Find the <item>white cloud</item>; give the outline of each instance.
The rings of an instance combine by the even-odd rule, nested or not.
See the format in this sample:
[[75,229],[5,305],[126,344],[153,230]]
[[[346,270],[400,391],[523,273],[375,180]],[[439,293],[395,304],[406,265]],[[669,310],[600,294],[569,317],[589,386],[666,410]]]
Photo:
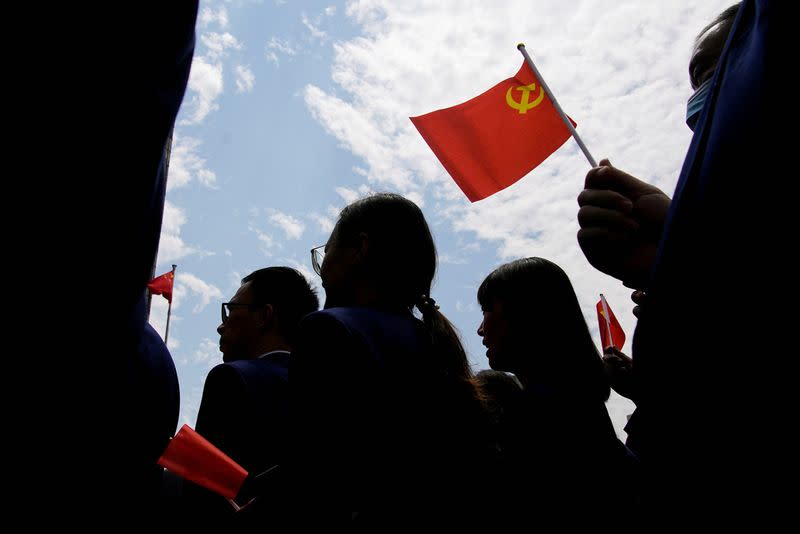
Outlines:
[[289,239],[299,239],[304,232],[305,226],[301,221],[289,215],[276,210],[270,210],[271,212],[269,219],[273,224],[283,230],[288,240]]
[[204,7],[200,12],[198,18],[199,25],[202,29],[213,23],[217,24],[222,28],[226,28],[229,22],[227,10],[225,6],[220,6],[216,11],[212,8],[208,7]]
[[301,16],[301,20],[303,24],[309,31],[311,35],[312,39],[317,39],[323,41],[327,35],[326,32],[319,29],[320,20],[319,16],[315,18],[313,23],[304,12]]
[[255,75],[249,67],[242,65],[238,65],[235,67],[236,75],[236,80],[237,92],[250,92],[253,88],[255,84]]
[[477,311],[477,307],[474,302],[464,303],[460,300],[457,300],[455,306],[456,311],[460,313],[474,313]]
[[[191,95],[185,103],[189,110],[189,118],[181,120],[181,124],[198,124],[203,121],[208,114],[220,108],[217,101],[224,89],[223,73],[224,69],[223,61],[229,54],[230,50],[241,50],[242,46],[236,38],[230,33],[207,32],[201,35],[200,42],[204,48],[197,50],[193,60],[188,87]],[[240,82],[237,78],[237,88]]]
[[185,243],[180,236],[182,226],[188,221],[184,211],[180,208],[165,200],[165,202],[159,245],[158,256],[159,263],[166,263],[175,261],[197,251]]
[[343,187],[336,187],[335,190],[337,194],[343,198],[346,204],[349,204],[360,198],[362,195],[358,191],[350,189]]
[[273,35],[270,40],[266,45],[265,55],[268,61],[275,64],[276,68],[280,62],[278,53],[279,54],[290,57],[297,55],[297,50],[286,40],[281,39]]
[[332,16],[334,15],[336,11],[336,6],[334,5],[330,5],[332,6],[327,6],[324,10],[324,14],[327,16]]
[[306,105],[313,115],[329,133],[338,139],[344,148],[365,160],[369,167],[369,181],[409,194],[415,186],[408,167],[399,164],[395,150],[400,149],[395,139],[381,128],[381,124],[370,106],[363,108],[326,93],[321,89],[313,85],[307,85],[304,90],[304,97]]
[[190,183],[193,178],[207,187],[212,187],[216,185],[216,174],[206,167],[206,159],[199,155],[199,149],[202,143],[199,139],[180,135],[176,132],[173,138],[173,145],[171,150],[169,166],[167,187],[168,191],[185,186]]
[[326,210],[329,217],[335,220],[338,220],[338,217],[341,210],[341,208],[332,205],[328,205],[327,210]]
[[218,364],[222,363],[222,355],[219,349],[219,342],[205,337],[200,343],[191,356],[182,360],[181,363],[185,365],[198,365],[203,367],[207,370],[209,370]]
[[315,212],[309,213],[309,217],[318,224],[320,231],[326,234],[330,234],[335,226],[335,218],[325,216]]
[[249,226],[249,230],[254,233],[257,237],[262,251],[266,256],[271,256],[273,252],[273,248],[281,246],[275,241],[271,234],[267,234],[257,227],[252,224]]
[[441,253],[438,258],[440,264],[446,264],[463,265],[469,263],[465,258],[450,254],[446,253]]
[[197,124],[203,121],[209,113],[218,109],[217,99],[222,93],[224,88],[222,63],[213,63],[201,56],[195,56],[192,64],[188,87],[193,93],[186,104],[189,110],[190,117],[180,122],[184,124]]
[[288,41],[279,38],[275,36],[272,36],[266,47],[271,50],[274,50],[283,54],[290,56],[294,56],[298,53],[291,45]]
[[210,303],[212,299],[219,300],[223,297],[221,290],[212,284],[208,283],[191,273],[178,271],[176,277],[175,284],[186,288],[186,291],[198,299],[198,300],[191,312],[195,313],[199,313]]
[[205,46],[204,55],[213,61],[224,58],[228,55],[230,50],[242,50],[242,45],[233,35],[228,32],[221,33],[215,32],[208,32],[201,35],[200,41]]

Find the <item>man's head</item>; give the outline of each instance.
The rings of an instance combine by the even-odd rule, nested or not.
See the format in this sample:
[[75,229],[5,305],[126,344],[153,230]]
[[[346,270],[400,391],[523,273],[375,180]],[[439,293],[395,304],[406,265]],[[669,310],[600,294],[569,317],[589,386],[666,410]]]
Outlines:
[[307,281],[298,271],[288,267],[270,267],[258,270],[243,278],[242,283],[231,301],[222,305],[222,322],[217,329],[220,336],[220,348],[225,362],[247,359],[254,359],[271,350],[289,350],[295,338],[298,324],[304,316],[318,309],[319,303],[316,294]]

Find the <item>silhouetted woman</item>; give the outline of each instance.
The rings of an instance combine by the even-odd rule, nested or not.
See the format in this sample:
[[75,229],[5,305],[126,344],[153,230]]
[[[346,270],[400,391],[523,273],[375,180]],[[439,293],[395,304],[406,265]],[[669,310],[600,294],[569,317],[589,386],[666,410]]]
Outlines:
[[612,491],[618,505],[636,492],[631,475],[636,463],[616,436],[605,406],[610,391],[602,361],[592,339],[570,280],[562,269],[548,260],[532,257],[504,264],[487,276],[478,289],[478,300],[484,313],[479,330],[492,369],[514,373],[523,385],[523,392],[511,418],[514,430],[502,445],[508,495],[530,503],[530,512],[551,517],[566,513],[565,520],[581,520],[574,512],[601,512],[609,503],[600,497]]
[[[436,267],[436,252],[432,236],[421,210],[412,202],[395,194],[375,194],[345,207],[328,241],[320,271],[326,295],[325,309],[305,317],[290,366],[294,434],[292,475],[299,497],[295,504],[305,505],[307,520],[325,508],[347,511],[341,517],[354,517],[364,525],[389,527],[450,514],[450,509],[468,506],[459,496],[473,493],[474,474],[469,466],[488,462],[493,451],[486,430],[487,420],[478,396],[464,350],[450,322],[440,313],[430,294]],[[412,314],[414,307],[421,313],[421,321]]]

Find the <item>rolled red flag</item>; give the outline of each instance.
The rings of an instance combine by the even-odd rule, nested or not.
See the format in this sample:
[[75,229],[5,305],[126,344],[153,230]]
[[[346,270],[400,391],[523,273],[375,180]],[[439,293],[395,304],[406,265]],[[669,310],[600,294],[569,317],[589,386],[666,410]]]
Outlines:
[[171,441],[157,462],[161,466],[176,474],[228,499],[235,499],[248,475],[247,471],[187,425],[184,425]]
[[610,347],[622,350],[626,337],[624,332],[620,324],[608,305],[602,293],[601,297],[596,306],[602,345],[604,351]]

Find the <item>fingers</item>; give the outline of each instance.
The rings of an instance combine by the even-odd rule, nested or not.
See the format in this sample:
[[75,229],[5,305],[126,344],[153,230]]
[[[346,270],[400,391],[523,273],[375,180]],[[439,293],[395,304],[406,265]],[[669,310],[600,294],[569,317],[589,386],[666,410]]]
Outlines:
[[600,165],[589,170],[586,176],[585,185],[585,189],[610,189],[618,191],[624,194],[628,193],[631,188],[645,183],[630,175],[610,165],[602,165],[603,162],[607,162],[607,160],[603,160]]
[[632,365],[632,361],[631,358],[617,349],[610,347],[606,349],[602,358],[605,363],[612,366],[629,369]]
[[615,191],[596,189],[585,189],[578,195],[578,202],[579,206],[584,206],[588,205],[617,210],[624,213],[631,213],[633,209],[633,202],[625,196]]
[[588,205],[580,208],[578,214],[579,227],[587,229],[592,228],[600,228],[612,232],[617,232],[626,234],[630,234],[638,230],[639,224],[636,220],[616,210]]
[[645,303],[646,299],[646,293],[642,290],[637,290],[631,293],[631,297],[632,301],[637,304],[632,311],[635,317],[639,318],[641,311],[641,306]]
[[615,354],[607,353],[602,356],[603,361],[606,366],[610,366],[616,368],[625,368],[625,362]]
[[641,196],[647,194],[658,194],[666,196],[661,190],[635,177],[612,166],[608,160],[604,158],[598,166],[589,170],[586,176],[585,183],[585,189],[589,189],[612,190],[632,200],[636,200]]

